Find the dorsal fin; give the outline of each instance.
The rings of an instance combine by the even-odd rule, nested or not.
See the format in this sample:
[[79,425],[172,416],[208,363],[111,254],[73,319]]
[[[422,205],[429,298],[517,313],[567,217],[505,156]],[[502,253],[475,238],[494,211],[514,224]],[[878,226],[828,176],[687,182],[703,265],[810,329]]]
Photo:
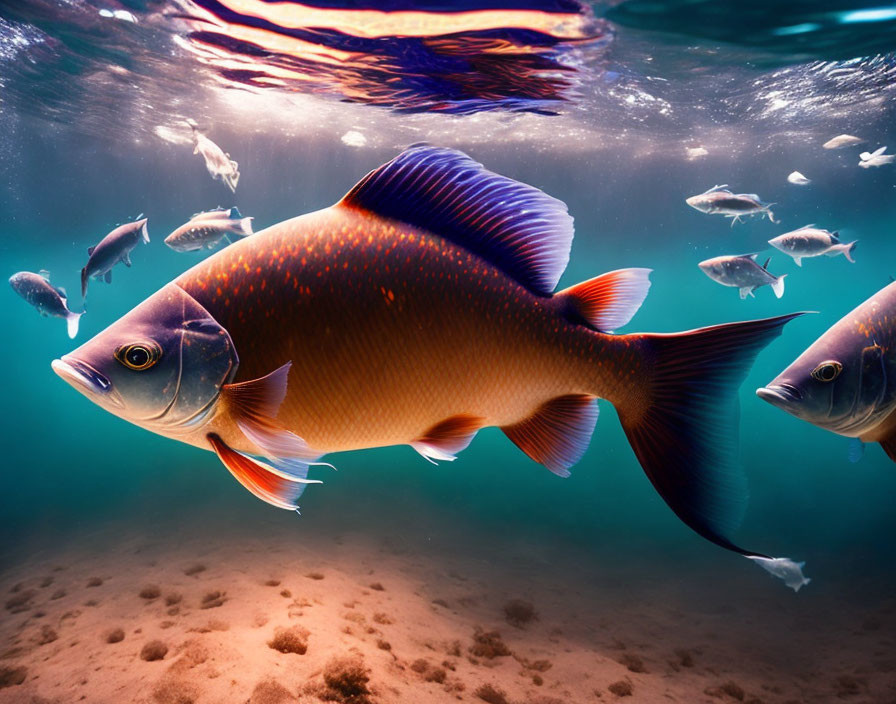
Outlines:
[[555,298],[565,303],[567,316],[575,322],[584,322],[594,329],[604,332],[611,332],[627,324],[644,301],[650,286],[649,276],[651,269],[634,268],[613,271],[575,285],[556,294]]
[[88,256],[92,256],[92,255],[96,248],[96,246],[91,246],[87,248],[88,254]]
[[763,269],[767,271],[768,266],[770,262],[771,257],[768,257],[762,266]]
[[340,206],[366,210],[388,218],[401,221],[449,240],[480,256],[537,294],[548,295],[553,291],[568,262],[573,235],[573,221],[564,203],[547,195],[535,188],[491,172],[459,151],[416,144],[407,149],[388,163],[370,172],[339,202]]

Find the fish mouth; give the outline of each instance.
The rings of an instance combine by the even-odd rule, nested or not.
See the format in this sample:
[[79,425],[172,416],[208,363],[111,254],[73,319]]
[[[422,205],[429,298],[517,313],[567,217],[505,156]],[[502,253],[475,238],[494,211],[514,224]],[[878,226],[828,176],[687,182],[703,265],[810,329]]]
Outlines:
[[51,364],[53,371],[65,381],[88,396],[100,397],[107,405],[118,408],[124,407],[121,400],[108,378],[88,364],[66,354],[61,359],[53,360]]
[[793,406],[802,401],[802,393],[795,386],[785,383],[779,383],[756,389],[756,396],[778,407],[786,409]]

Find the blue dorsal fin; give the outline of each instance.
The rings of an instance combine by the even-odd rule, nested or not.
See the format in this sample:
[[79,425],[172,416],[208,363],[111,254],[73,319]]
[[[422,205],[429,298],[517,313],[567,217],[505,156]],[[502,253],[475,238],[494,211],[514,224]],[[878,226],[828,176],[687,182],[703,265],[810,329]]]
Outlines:
[[229,213],[229,217],[232,219],[240,219],[243,217],[240,212],[236,206],[230,208]]
[[459,151],[425,145],[413,145],[389,162],[366,175],[342,200],[339,205],[366,210],[420,228],[464,247],[500,269],[537,294],[551,295],[567,264],[573,236],[573,221],[564,203],[547,195],[535,188],[491,172]]

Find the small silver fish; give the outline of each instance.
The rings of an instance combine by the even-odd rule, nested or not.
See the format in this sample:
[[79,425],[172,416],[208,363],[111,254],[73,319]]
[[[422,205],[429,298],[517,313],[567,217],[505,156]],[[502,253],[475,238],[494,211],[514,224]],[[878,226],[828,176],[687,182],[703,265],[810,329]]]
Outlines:
[[744,216],[760,215],[765,214],[774,223],[774,217],[770,207],[773,203],[763,203],[757,194],[735,194],[727,189],[727,185],[717,185],[701,194],[687,198],[686,203],[694,209],[707,214],[719,214],[732,218],[732,226]]
[[237,208],[233,207],[228,210],[214,210],[194,214],[189,221],[176,229],[164,240],[165,244],[176,251],[183,252],[194,251],[204,248],[213,249],[224,237],[229,235],[242,238],[253,234],[252,217],[243,217]]
[[824,255],[829,256],[844,255],[848,261],[854,263],[852,254],[857,244],[857,240],[846,244],[840,241],[838,232],[830,232],[810,224],[796,230],[783,234],[768,241],[770,245],[792,257],[797,266],[801,266],[801,259]]
[[699,268],[711,279],[723,285],[738,288],[742,300],[749,296],[754,297],[753,291],[761,286],[770,285],[776,297],[780,299],[784,292],[784,279],[787,275],[775,276],[767,271],[769,259],[761,266],[755,261],[757,254],[721,256],[705,260],[698,264]]
[[888,147],[884,146],[872,152],[861,152],[859,166],[863,168],[878,167],[893,163],[896,159],[896,155],[888,155],[884,153]]
[[221,179],[234,193],[237,186],[240,175],[237,162],[231,159],[229,154],[225,153],[219,146],[204,135],[193,120],[187,120],[192,130],[194,147],[193,154],[200,154],[204,159],[206,168],[213,179]]
[[787,180],[790,183],[796,185],[801,185],[801,186],[810,184],[811,180],[806,177],[801,173],[797,171],[794,171],[788,175]]
[[50,283],[50,273],[44,270],[37,274],[25,271],[19,272],[10,277],[9,282],[14,291],[35,308],[43,317],[50,316],[66,319],[68,335],[72,340],[77,336],[80,318],[84,311],[77,313],[70,310],[67,304],[67,294],[63,288],[54,286]]
[[840,149],[858,145],[864,143],[864,139],[854,136],[846,134],[841,134],[829,140],[822,145],[824,149]]
[[127,266],[131,267],[130,253],[142,239],[145,243],[149,243],[149,238],[146,217],[129,223],[119,226],[106,235],[97,245],[88,248],[89,260],[81,271],[81,285],[82,297],[86,296],[89,278],[104,279],[107,283],[111,283],[111,270],[117,263],[122,262]]
[[796,562],[787,558],[770,558],[755,556],[750,556],[749,558],[772,575],[784,581],[785,585],[797,592],[804,586],[810,583],[811,579],[804,576],[802,569],[805,565],[805,562]]

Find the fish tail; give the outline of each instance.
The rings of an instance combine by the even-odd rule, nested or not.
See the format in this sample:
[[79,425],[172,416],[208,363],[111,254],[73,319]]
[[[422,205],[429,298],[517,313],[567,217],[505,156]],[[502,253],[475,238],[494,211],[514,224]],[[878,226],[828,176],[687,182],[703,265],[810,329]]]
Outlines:
[[67,332],[70,339],[74,339],[77,335],[79,327],[80,318],[83,314],[83,311],[78,313],[72,312],[67,313],[65,317],[67,325]]
[[857,245],[858,240],[852,242],[840,245],[841,250],[846,259],[852,263],[856,263],[852,255]]
[[779,299],[783,296],[784,292],[784,280],[787,275],[787,273],[776,278],[774,282],[772,282],[771,287],[776,297]]
[[86,266],[81,269],[81,288],[82,298],[86,297],[89,279],[89,274]]
[[700,535],[717,545],[748,557],[767,557],[737,546],[727,537],[739,524],[746,509],[747,487],[735,461],[738,417],[738,389],[758,353],[781,332],[783,325],[801,313],[771,318],[719,325],[675,334],[651,334],[627,336],[626,346],[637,345],[647,367],[642,387],[618,402],[617,410],[625,432],[637,458],[649,479],[665,501],[681,520]]
[[253,234],[254,232],[252,224],[253,217],[244,217],[235,222],[234,234],[245,237]]

